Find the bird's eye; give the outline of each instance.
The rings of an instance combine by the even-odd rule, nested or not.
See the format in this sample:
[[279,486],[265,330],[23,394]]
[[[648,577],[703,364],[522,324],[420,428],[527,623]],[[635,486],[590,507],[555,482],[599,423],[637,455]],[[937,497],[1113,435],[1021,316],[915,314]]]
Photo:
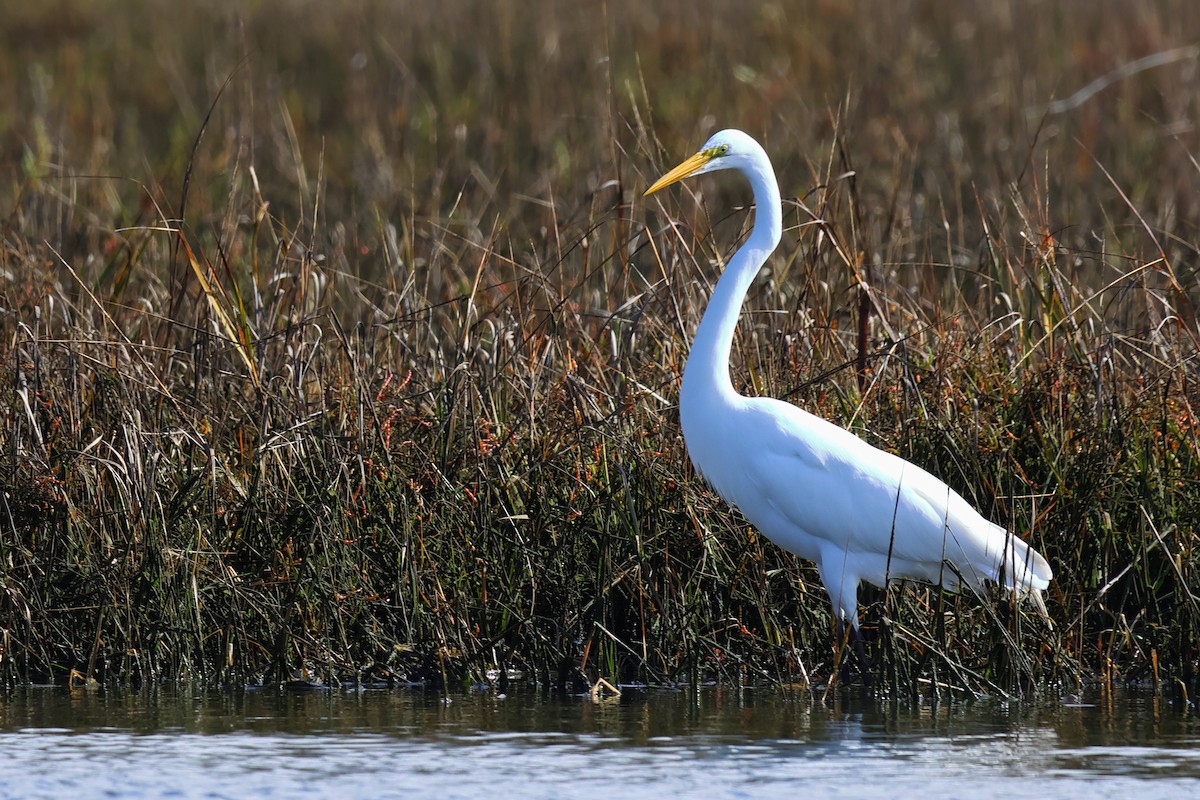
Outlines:
[[709,159],[722,157],[728,154],[729,150],[729,146],[725,144],[710,147],[704,151],[704,155]]

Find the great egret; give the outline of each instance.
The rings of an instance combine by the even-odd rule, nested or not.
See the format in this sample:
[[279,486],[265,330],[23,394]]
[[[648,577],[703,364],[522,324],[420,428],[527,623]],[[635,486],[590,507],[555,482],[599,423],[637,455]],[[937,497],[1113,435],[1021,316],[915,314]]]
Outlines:
[[756,209],[754,227],[745,245],[733,255],[716,285],[695,337],[683,374],[679,404],[684,441],[695,467],[723,498],[780,547],[800,557],[815,562],[841,628],[847,620],[858,638],[857,593],[860,580],[882,587],[891,579],[917,579],[955,590],[967,585],[981,591],[989,581],[1031,598],[1045,616],[1041,594],[1052,578],[1052,570],[1042,555],[1005,529],[988,521],[948,485],[920,467],[870,445],[848,431],[777,398],[743,396],[734,391],[729,372],[729,355],[736,323],[749,285],[780,241],[782,230],[781,200],[774,171],[765,150],[745,132],[726,129],[712,136],[700,151],[661,177],[645,192],[647,196],[688,177],[725,169],[738,169],[751,183]]

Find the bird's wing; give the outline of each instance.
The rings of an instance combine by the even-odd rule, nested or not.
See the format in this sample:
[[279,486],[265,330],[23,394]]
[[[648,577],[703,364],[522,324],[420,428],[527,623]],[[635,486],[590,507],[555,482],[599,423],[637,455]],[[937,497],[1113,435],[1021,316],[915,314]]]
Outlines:
[[[1049,568],[1041,557],[982,516],[946,484],[918,466],[873,447],[846,430],[784,402],[767,398],[753,398],[747,403],[741,423],[737,425],[738,447],[755,455],[741,466],[745,473],[737,489],[741,497],[730,497],[750,520],[783,547],[804,557],[820,561],[822,553],[839,552],[852,561],[851,568],[862,578],[881,585],[888,576],[919,578],[956,587],[959,575],[971,585],[998,579],[1000,560],[1036,561],[1048,580]],[[947,574],[943,565],[948,560],[958,574]]]

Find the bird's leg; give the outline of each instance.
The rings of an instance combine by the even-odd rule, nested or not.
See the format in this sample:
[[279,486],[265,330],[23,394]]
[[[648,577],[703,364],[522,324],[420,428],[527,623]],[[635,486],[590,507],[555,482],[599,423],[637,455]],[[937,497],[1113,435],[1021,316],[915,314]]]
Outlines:
[[[848,642],[853,645],[858,673],[865,690],[870,692],[873,685],[873,679],[868,664],[863,639],[857,625],[851,624],[848,629],[844,620],[838,620],[838,634],[839,648],[843,653]],[[849,681],[852,675],[848,659],[843,659],[841,666],[841,676],[843,681]]]
[[873,677],[867,661],[863,639],[857,625],[851,625],[851,636],[859,666],[860,673],[865,691],[870,693],[873,687]]
[[837,622],[837,636],[836,643],[840,677],[843,683],[849,682],[853,676],[851,670],[850,661],[847,657],[847,646],[849,639],[849,631],[853,628],[848,628],[844,620],[840,619]]

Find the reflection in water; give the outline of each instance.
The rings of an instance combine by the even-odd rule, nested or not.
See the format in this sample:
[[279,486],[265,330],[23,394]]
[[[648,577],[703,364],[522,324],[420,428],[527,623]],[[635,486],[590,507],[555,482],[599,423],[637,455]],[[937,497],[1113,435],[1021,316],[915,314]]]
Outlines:
[[925,705],[869,704],[844,695],[825,703],[806,693],[751,692],[715,687],[696,692],[628,692],[620,699],[600,703],[533,693],[503,697],[481,692],[449,700],[409,690],[277,692],[269,691],[124,693],[25,687],[0,698],[0,797],[160,797],[336,796],[473,797],[519,796],[590,797],[618,792],[630,796],[762,797],[780,795],[847,796],[876,797],[931,796],[995,797],[1001,791],[1033,792],[1040,796],[1120,796],[1145,783],[1158,796],[1200,796],[1200,722],[1157,697],[1105,697],[1087,704],[942,703]]

